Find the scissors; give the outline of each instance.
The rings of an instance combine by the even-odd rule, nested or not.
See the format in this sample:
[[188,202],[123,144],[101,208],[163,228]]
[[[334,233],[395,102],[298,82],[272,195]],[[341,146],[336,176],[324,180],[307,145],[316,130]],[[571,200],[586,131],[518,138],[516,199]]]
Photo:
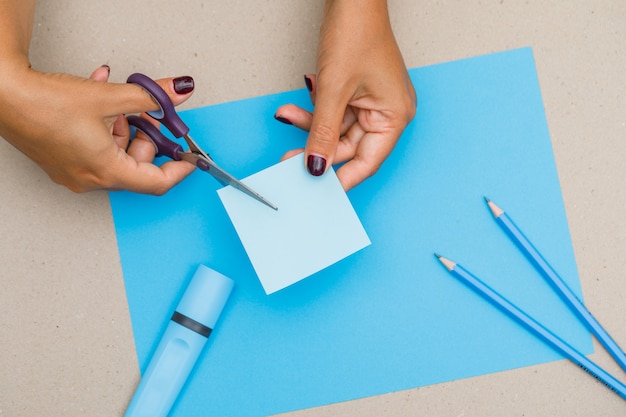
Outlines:
[[161,123],[177,138],[183,138],[187,144],[190,152],[185,152],[181,145],[169,139],[160,132],[158,128],[145,119],[137,116],[127,116],[128,123],[144,133],[156,148],[156,156],[166,156],[176,161],[184,160],[189,162],[211,175],[224,186],[230,185],[271,208],[277,210],[279,208],[255,191],[218,166],[208,154],[201,149],[189,135],[189,128],[178,115],[171,100],[165,91],[152,78],[140,73],[134,73],[128,77],[127,83],[136,84],[148,92],[159,106],[159,110],[146,113],[151,117]]

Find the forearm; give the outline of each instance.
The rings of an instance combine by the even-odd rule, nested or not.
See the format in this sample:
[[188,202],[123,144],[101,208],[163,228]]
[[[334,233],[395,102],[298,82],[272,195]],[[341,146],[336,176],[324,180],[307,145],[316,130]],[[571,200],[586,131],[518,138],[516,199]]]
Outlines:
[[28,54],[33,24],[35,5],[35,0],[0,0],[0,53],[0,106],[3,110],[0,116],[0,134],[6,139],[13,139],[21,137],[15,131],[26,118],[22,115],[26,110],[24,104],[19,102],[19,86],[25,82],[24,77],[29,71],[29,59]]
[[[366,24],[369,27],[360,27],[359,30],[376,30],[380,28],[380,25],[389,26],[389,18],[387,4],[387,0],[326,0],[324,10],[324,23],[327,25],[333,23],[328,21],[338,18],[350,16],[352,22],[356,25]],[[345,29],[351,29],[349,26]]]
[[333,7],[337,6],[344,7],[348,7],[353,9],[353,11],[357,9],[364,10],[372,10],[381,7],[385,9],[387,8],[387,0],[325,0],[325,8]]
[[[391,27],[386,0],[325,0],[324,14],[321,28],[318,52],[319,56],[326,54],[333,54],[332,61],[360,60],[365,56],[372,56],[372,49],[378,49],[389,52],[396,49],[395,41]],[[318,73],[323,68],[318,68]]]
[[28,53],[32,32],[35,8],[35,0],[0,0],[0,46],[0,69],[4,71],[10,66],[16,65],[21,66],[28,66]]

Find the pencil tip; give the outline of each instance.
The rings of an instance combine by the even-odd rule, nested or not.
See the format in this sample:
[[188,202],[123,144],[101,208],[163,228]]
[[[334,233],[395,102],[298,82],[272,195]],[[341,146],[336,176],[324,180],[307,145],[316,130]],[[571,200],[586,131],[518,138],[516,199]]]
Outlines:
[[486,203],[489,203],[491,201],[487,196],[483,196],[484,199]]
[[436,253],[435,254],[436,258],[437,256],[438,261],[442,263],[444,267],[450,271],[452,271],[456,265],[456,263]]
[[434,255],[437,259],[440,259],[441,257],[441,255],[435,252]]
[[486,197],[484,197],[487,204],[494,217],[496,218],[500,217],[503,213],[503,210],[499,207],[492,201]]

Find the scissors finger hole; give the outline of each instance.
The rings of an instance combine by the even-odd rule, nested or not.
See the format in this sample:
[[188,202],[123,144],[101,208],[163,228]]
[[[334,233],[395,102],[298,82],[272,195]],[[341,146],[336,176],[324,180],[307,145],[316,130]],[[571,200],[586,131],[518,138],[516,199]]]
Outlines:
[[151,97],[154,102],[159,106],[159,110],[151,111],[147,112],[148,115],[157,120],[160,120],[164,118],[165,114],[164,110],[159,102],[151,93],[147,91],[147,92]]

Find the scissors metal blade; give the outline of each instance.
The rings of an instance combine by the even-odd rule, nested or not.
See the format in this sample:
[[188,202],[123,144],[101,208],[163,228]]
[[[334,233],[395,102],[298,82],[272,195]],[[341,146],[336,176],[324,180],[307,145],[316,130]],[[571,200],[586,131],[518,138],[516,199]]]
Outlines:
[[192,163],[202,170],[210,174],[220,183],[225,186],[229,185],[239,190],[276,211],[278,210],[278,207],[249,187],[218,166],[210,157],[206,158],[202,155],[186,152],[179,154],[180,158]]
[[189,148],[189,149],[192,153],[201,155],[204,159],[209,160],[211,159],[209,155],[199,147],[195,141],[193,140],[189,134],[185,134],[183,137]]

